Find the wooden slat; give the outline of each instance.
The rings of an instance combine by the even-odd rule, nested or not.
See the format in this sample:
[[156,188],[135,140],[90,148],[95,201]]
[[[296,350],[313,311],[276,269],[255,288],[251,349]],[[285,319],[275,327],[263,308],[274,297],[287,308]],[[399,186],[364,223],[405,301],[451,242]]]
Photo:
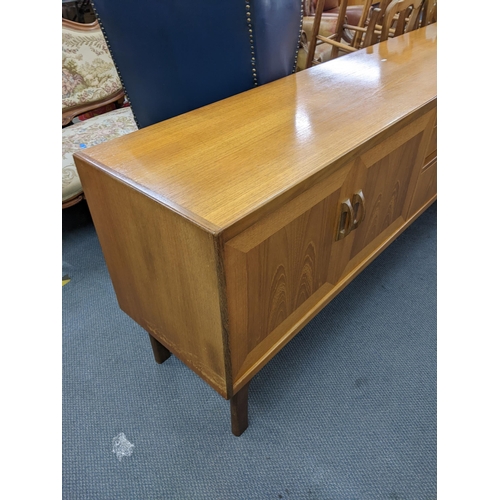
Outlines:
[[320,35],[319,34],[317,38],[323,42],[336,47],[342,50],[349,52],[355,52],[358,50],[346,44],[345,44],[337,42],[329,38]]

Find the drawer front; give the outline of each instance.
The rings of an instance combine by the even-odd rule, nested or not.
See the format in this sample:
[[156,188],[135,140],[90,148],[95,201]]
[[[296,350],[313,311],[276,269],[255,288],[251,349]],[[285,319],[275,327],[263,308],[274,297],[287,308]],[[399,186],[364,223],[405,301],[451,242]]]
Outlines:
[[[230,350],[234,391],[238,390],[316,314],[346,283],[350,278],[370,261],[405,224],[430,135],[434,111],[419,118],[351,161],[342,168],[227,242],[224,247]],[[346,234],[340,231],[346,224],[344,206],[351,206],[352,210],[347,226],[353,220],[360,223]]]

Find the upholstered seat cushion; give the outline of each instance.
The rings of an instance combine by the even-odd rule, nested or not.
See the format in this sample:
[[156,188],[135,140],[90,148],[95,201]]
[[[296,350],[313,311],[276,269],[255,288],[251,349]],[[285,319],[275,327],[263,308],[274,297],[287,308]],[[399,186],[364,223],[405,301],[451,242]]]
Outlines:
[[78,195],[83,191],[74,162],[73,153],[78,151],[110,140],[137,130],[137,126],[134,119],[130,107],[125,107],[89,119],[62,129],[62,202],[68,200]]

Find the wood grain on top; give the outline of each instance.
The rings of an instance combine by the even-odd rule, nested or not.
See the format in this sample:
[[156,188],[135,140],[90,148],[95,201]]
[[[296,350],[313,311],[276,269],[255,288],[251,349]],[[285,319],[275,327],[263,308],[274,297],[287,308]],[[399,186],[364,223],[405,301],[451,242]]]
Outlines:
[[92,148],[75,156],[104,169],[124,182],[138,187],[152,198],[173,208],[211,232],[218,233],[333,163],[427,103],[436,100],[436,70],[437,23],[429,26],[226,99]]

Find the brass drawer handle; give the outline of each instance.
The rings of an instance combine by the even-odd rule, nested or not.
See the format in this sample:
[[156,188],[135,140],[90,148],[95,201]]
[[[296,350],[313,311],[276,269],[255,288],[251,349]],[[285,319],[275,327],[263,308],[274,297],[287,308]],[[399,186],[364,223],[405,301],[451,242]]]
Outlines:
[[352,229],[356,229],[359,225],[364,219],[366,214],[365,207],[365,199],[362,190],[360,190],[352,196],[352,202],[354,215],[352,225]]
[[353,210],[350,199],[345,199],[341,204],[340,210],[339,223],[336,240],[340,240],[347,236],[350,232],[352,228],[353,216]]

